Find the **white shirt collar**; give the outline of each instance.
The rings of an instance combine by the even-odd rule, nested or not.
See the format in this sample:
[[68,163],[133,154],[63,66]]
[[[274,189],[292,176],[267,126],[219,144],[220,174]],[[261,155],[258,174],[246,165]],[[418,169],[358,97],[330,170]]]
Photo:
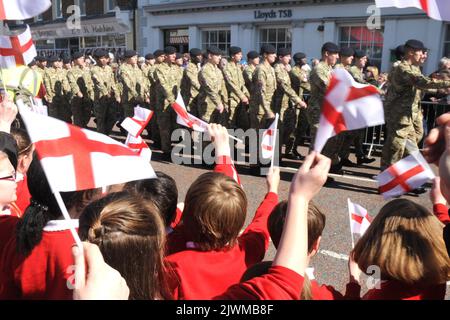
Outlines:
[[79,226],[79,221],[78,219],[64,220],[50,220],[46,225],[43,230],[48,232],[52,232],[68,230],[72,227],[74,228],[78,228]]

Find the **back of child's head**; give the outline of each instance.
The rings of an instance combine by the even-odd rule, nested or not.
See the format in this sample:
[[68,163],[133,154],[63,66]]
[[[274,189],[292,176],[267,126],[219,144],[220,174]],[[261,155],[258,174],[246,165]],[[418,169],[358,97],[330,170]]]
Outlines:
[[[308,206],[308,213],[307,217],[308,221],[308,254],[313,250],[314,244],[322,234],[325,227],[326,221],[326,217],[315,204],[311,201]],[[268,230],[275,248],[278,248],[286,218],[288,205],[288,201],[282,201],[275,206],[270,215],[268,221]]]
[[209,172],[200,176],[190,187],[186,196],[183,217],[181,222],[186,228],[186,232],[189,234],[190,240],[194,242],[200,250],[206,251],[213,250],[220,250],[228,247],[232,247],[236,244],[238,236],[245,222],[247,207],[247,199],[242,187],[231,178],[219,173]]
[[374,219],[365,233],[358,241],[353,251],[355,261],[363,272],[373,265],[377,265],[380,269],[382,280],[396,280],[408,285],[432,285],[444,283],[448,280],[450,269],[450,262],[442,235],[443,227],[435,216],[422,206],[406,199],[396,199],[386,204]]
[[170,225],[176,216],[176,212],[178,199],[178,191],[176,183],[173,178],[162,172],[157,171],[156,174],[158,178],[156,179],[147,179],[129,182],[125,184],[123,191],[134,192],[153,202],[158,208],[164,220],[166,227]]
[[19,157],[23,155],[32,151],[32,145],[33,145],[27,131],[25,129],[21,128],[11,128],[11,134],[14,138],[17,144]]
[[170,299],[170,294],[167,288],[163,256],[165,244],[165,227],[158,209],[153,203],[135,195],[125,192],[110,194],[88,205],[83,212],[80,218],[79,234],[81,239],[98,245],[106,262],[121,273],[130,289],[130,299]]

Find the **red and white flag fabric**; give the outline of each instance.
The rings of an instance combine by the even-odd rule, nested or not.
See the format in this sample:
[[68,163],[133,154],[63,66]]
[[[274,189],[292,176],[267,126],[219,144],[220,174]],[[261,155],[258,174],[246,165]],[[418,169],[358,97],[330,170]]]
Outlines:
[[154,113],[153,111],[139,106],[134,107],[134,116],[125,118],[125,119],[121,124],[122,128],[124,129],[133,136],[136,137],[140,136],[143,131],[146,127],[151,119]]
[[372,220],[366,209],[348,199],[348,206],[350,222],[350,228],[352,234],[359,234],[361,237],[369,227]]
[[0,0],[0,20],[23,20],[31,18],[37,16],[45,11],[50,8],[51,4],[51,0]]
[[28,25],[23,33],[16,35],[12,36],[4,35],[0,35],[0,68],[9,68],[18,66],[23,65],[27,65],[37,56],[37,52],[32,39],[30,29]]
[[35,145],[37,153],[53,192],[64,192],[97,188],[141,179],[156,178],[155,172],[149,162],[144,160],[138,153],[122,144],[105,135],[85,129],[80,128],[51,117],[47,117],[19,107],[20,113],[32,141]]
[[129,133],[125,142],[125,145],[139,154],[142,158],[148,162],[151,162],[152,152],[151,150],[147,144],[142,138],[141,136],[134,137],[134,136],[130,134]]
[[351,75],[344,68],[339,68],[334,71],[325,95],[321,113],[320,121],[316,136],[314,150],[318,152],[322,150],[328,139],[343,131],[352,130],[384,124],[384,116],[383,105],[377,88],[371,85],[366,85],[355,82]]
[[263,132],[261,146],[262,157],[265,159],[269,159],[274,157],[275,153],[276,144],[277,128],[279,116],[278,112],[275,117],[275,119],[268,129],[267,129]]
[[380,193],[382,193],[385,199],[402,195],[422,186],[425,183],[435,178],[434,174],[427,162],[423,157],[419,150],[413,152],[408,156],[392,165],[377,176],[377,178]]
[[185,126],[199,132],[203,132],[207,131],[208,123],[188,113],[183,100],[179,92],[177,98],[172,105],[172,107],[177,114],[177,123],[181,125]]
[[377,8],[394,7],[401,8],[414,7],[422,10],[431,18],[437,20],[446,21],[450,21],[450,0],[375,0]]

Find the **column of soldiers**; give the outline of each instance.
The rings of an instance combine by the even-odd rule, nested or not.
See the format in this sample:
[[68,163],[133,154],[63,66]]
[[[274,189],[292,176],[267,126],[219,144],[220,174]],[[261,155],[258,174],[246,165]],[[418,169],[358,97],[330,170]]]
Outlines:
[[[280,116],[278,126],[280,130],[279,147],[284,146],[284,158],[302,159],[297,147],[302,144],[309,127],[312,148],[319,123],[322,104],[334,68],[345,68],[357,82],[367,84],[363,72],[368,60],[365,52],[348,48],[340,48],[334,43],[328,42],[322,45],[320,62],[312,69],[307,68],[306,55],[300,52],[291,56],[291,49],[264,45],[259,53],[255,51],[248,52],[246,68],[241,63],[243,53],[241,48],[233,46],[228,49],[229,63],[223,64],[224,52],[216,47],[209,47],[205,53],[196,48],[190,50],[190,61],[184,66],[183,56],[170,46],[145,56],[145,63],[139,67],[137,63],[137,52],[130,50],[126,51],[119,66],[111,62],[107,51],[101,49],[94,52],[96,64],[87,68],[83,54],[75,53],[70,60],[63,61],[58,57],[36,58],[37,69],[43,76],[49,115],[68,122],[72,122],[81,127],[86,127],[93,113],[98,131],[109,135],[115,123],[125,117],[132,116],[136,105],[142,105],[153,110],[155,114],[147,129],[155,147],[163,150],[165,160],[170,160],[172,146],[171,135],[176,126],[176,115],[171,107],[180,92],[189,112],[209,123],[219,123],[233,129],[266,129],[273,121],[277,112]],[[395,63],[389,75],[389,86],[386,94],[385,109],[386,129],[382,158],[382,168],[389,166],[408,154],[405,144],[406,139],[418,144],[423,134],[421,122],[420,100],[424,90],[450,88],[450,82],[433,80],[422,75],[420,67],[426,60],[426,49],[420,41],[410,39],[405,45],[402,60]],[[375,161],[366,156],[362,147],[365,131],[358,130],[344,133],[330,139],[321,152],[332,159],[332,172],[340,174],[342,166],[361,165]],[[350,147],[353,143],[358,164],[349,161]],[[291,67],[291,57],[295,63]]]

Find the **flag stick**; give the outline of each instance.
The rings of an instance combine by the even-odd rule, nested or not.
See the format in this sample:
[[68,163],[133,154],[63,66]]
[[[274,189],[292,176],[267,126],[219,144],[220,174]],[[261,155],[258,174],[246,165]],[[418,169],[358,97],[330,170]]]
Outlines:
[[5,98],[8,98],[8,93],[6,87],[5,80],[4,82],[3,68],[0,68],[0,74],[2,82],[2,86],[3,86]]
[[348,200],[348,207],[349,217],[350,229],[351,237],[352,249],[354,249],[354,238],[352,230],[352,222],[350,208],[350,202],[351,202],[349,198]]
[[237,138],[233,136],[228,134],[229,138],[241,143],[244,144],[244,142],[240,139]]
[[277,134],[277,130],[279,114],[277,112],[275,119],[275,127],[274,134],[273,139],[274,137],[274,147],[272,155],[271,164],[270,168],[273,168],[273,164],[275,156],[276,148],[277,144],[276,143]]
[[[69,214],[61,196],[59,192],[55,192],[54,195],[59,207],[64,217],[67,221],[71,221],[72,220]],[[76,243],[80,250],[83,250],[83,246],[78,234],[73,226],[70,226],[70,231]]]

